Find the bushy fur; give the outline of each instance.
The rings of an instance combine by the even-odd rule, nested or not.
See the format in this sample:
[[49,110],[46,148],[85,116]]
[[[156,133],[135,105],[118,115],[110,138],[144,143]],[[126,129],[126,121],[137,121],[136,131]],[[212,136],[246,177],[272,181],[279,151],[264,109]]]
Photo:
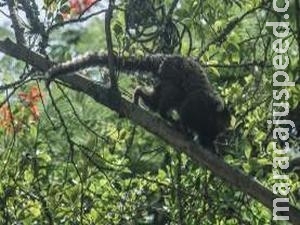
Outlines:
[[205,73],[197,62],[192,60],[174,56],[172,57],[167,57],[161,64],[158,70],[158,77],[160,77],[160,81],[156,87],[155,85],[153,92],[146,92],[141,87],[137,88],[134,94],[134,102],[138,104],[138,99],[141,97],[146,105],[152,110],[159,113],[164,118],[172,122],[175,122],[168,114],[169,111],[174,110],[178,111],[180,126],[188,133],[193,132],[197,133],[201,144],[207,147],[212,147],[212,143],[216,139],[217,135],[224,131],[229,125],[230,115],[222,100],[214,91]]

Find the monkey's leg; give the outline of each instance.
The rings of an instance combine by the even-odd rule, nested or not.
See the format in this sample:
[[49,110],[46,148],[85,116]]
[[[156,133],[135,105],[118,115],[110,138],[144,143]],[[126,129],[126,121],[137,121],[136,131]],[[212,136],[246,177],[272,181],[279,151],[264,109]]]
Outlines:
[[181,89],[174,85],[167,82],[162,82],[161,84],[160,97],[159,101],[158,110],[161,116],[165,119],[173,124],[175,124],[176,120],[171,116],[171,112],[174,110],[178,110],[178,106],[182,103],[183,95],[183,93]]
[[179,112],[181,125],[188,136],[193,136],[193,132],[197,134],[199,142],[206,147],[211,147],[212,142],[216,136],[213,134],[214,130],[214,123],[213,112],[211,112],[206,102],[207,100],[201,91],[197,91],[187,95],[180,107]]

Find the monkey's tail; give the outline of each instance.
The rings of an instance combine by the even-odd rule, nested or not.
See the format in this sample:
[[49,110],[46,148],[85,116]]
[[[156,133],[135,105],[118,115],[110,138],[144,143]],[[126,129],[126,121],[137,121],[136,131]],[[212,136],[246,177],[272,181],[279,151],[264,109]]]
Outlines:
[[[99,66],[108,66],[108,54],[94,53],[92,54],[87,54],[66,62],[57,64],[48,70],[48,72],[51,77],[55,77],[61,75],[70,73],[90,67]],[[124,57],[126,56],[115,56],[114,59],[115,64],[118,70],[123,71],[131,71],[148,72],[157,73],[160,65],[166,56],[157,54],[158,55],[151,55],[138,57],[134,56]]]

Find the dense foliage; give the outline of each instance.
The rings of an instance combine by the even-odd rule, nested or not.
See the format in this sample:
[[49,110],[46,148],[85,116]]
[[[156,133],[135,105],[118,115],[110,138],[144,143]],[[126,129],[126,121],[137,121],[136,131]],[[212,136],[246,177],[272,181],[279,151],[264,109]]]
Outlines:
[[[53,81],[48,89],[44,82],[47,74],[41,73],[25,63],[6,55],[1,55],[0,68],[0,175],[0,224],[117,224],[127,225],[202,224],[271,224],[272,216],[270,210],[241,191],[229,185],[206,169],[194,164],[190,158],[174,149],[159,138],[103,106],[84,94],[72,90],[59,81]],[[125,56],[157,53],[164,54],[176,54],[195,57],[206,70],[213,85],[231,108],[232,118],[230,130],[219,139],[217,145],[226,163],[253,177],[270,190],[274,184],[272,163],[275,156],[272,147],[272,126],[266,122],[272,117],[273,90],[272,77],[274,72],[272,43],[276,38],[271,27],[266,27],[266,21],[286,21],[283,15],[272,10],[272,2],[253,0],[203,1],[191,0],[187,1],[135,0],[118,1],[90,0],[51,0],[38,1],[30,0],[8,1],[0,0],[0,39],[10,38],[55,62],[63,62],[85,53],[109,49],[106,15],[112,9],[113,16],[110,23],[113,53]],[[299,5],[294,1],[290,1],[289,13],[290,34],[286,39],[290,44],[288,52],[289,64],[286,70],[291,80],[299,81],[300,39]],[[131,99],[134,88],[139,84],[148,85],[154,82],[151,77],[131,71],[124,73],[116,71],[120,91],[125,99]],[[300,207],[299,173],[278,170],[277,172],[289,175],[290,192],[289,196],[291,205]],[[293,121],[299,125],[300,86],[287,87],[291,96],[288,100]],[[107,85],[109,71],[105,68],[90,68],[81,72],[85,77]],[[291,150],[288,155],[291,159],[297,157],[299,145],[297,130],[293,130],[289,139]]]

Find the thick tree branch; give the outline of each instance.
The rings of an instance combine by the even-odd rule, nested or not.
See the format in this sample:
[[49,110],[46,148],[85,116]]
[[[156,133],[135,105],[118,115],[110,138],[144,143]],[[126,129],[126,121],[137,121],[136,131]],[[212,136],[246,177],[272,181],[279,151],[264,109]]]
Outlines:
[[108,10],[107,11],[105,15],[105,27],[106,41],[108,53],[108,66],[110,75],[111,83],[111,87],[116,90],[118,86],[117,83],[116,71],[114,65],[114,64],[113,45],[111,31],[111,21],[113,13],[114,5],[114,0],[109,0]]
[[8,7],[12,24],[14,30],[17,43],[22,44],[20,45],[25,45],[24,31],[24,27],[22,27],[16,11],[17,10],[16,1],[10,0],[12,1],[7,1],[8,5]]
[[[120,113],[135,123],[138,124],[159,137],[180,151],[185,153],[196,163],[209,169],[215,174],[237,188],[241,191],[248,194],[272,210],[273,206],[273,199],[280,197],[275,195],[269,190],[260,184],[251,177],[245,175],[240,171],[231,167],[218,157],[200,146],[187,140],[184,136],[169,126],[160,118],[151,116],[151,114],[138,107],[125,99],[120,100],[119,114]],[[93,81],[81,76],[77,72],[69,76],[61,76],[57,78],[66,83],[73,89],[77,91],[83,92],[95,99],[99,103],[113,109],[113,99],[109,99],[108,90],[102,87]],[[26,62],[42,72],[46,72],[54,63],[22,46],[16,45],[8,39],[4,41],[0,41],[0,51],[15,58]],[[300,218],[300,211],[290,204],[288,213],[291,223],[295,224],[299,224]]]

